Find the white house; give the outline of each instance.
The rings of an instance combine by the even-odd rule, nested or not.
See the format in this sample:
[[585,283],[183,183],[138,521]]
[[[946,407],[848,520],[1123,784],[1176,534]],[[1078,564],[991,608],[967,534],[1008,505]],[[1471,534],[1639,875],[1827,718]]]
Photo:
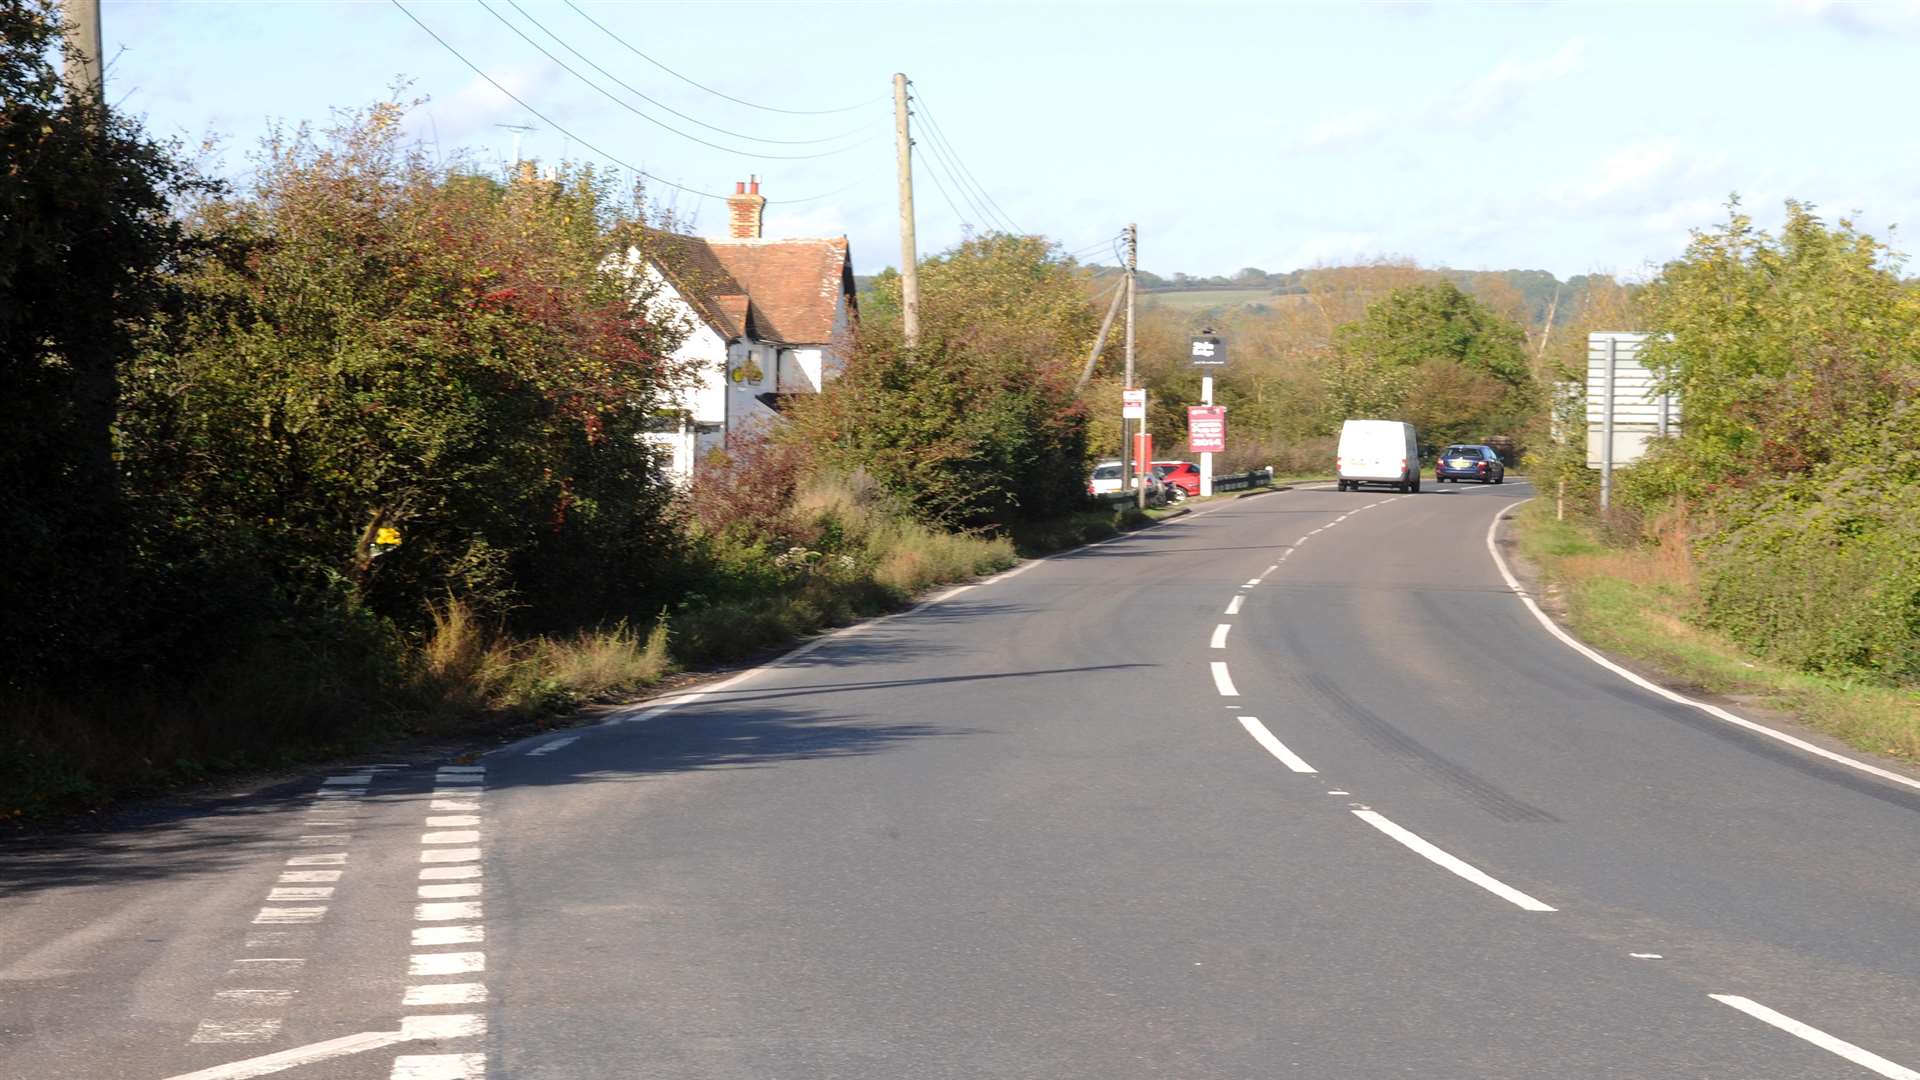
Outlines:
[[776,421],[785,397],[816,392],[839,371],[858,312],[847,238],[771,240],[761,236],[764,203],[757,179],[739,184],[729,200],[729,237],[698,238],[649,229],[627,255],[627,272],[645,277],[653,292],[655,317],[682,320],[693,329],[674,355],[698,373],[649,439],[671,452],[671,473],[681,481],[690,478],[701,461],[732,439]]

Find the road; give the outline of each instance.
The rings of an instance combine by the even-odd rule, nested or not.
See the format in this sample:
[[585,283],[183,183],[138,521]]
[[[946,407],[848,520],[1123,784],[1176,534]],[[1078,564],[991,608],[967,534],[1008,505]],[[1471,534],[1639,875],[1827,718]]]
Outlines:
[[699,1078],[703,1080],[1070,1078],[1920,1078],[1920,785],[1822,757],[1637,687],[1552,637],[1505,581],[1487,541],[1494,517],[1532,492],[1512,483],[1400,494],[1306,489],[1218,503],[1157,527],[1020,568],[688,696],[456,764],[358,769],[43,850],[10,852],[0,879],[0,1075],[10,1078]]

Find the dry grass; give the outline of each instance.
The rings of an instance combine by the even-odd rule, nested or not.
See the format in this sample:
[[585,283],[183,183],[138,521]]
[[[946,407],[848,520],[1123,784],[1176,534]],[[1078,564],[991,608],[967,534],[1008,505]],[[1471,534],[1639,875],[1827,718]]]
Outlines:
[[523,713],[552,711],[612,693],[652,685],[674,669],[668,653],[669,631],[664,620],[643,636],[624,623],[560,638],[542,637],[517,641],[483,626],[468,606],[455,598],[432,610],[432,631],[420,647],[414,688],[430,715],[440,718],[458,718],[489,709]]

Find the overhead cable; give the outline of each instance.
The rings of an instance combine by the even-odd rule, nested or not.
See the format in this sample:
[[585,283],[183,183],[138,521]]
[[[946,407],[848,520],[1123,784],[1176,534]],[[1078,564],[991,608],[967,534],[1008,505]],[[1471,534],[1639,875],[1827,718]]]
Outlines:
[[[934,177],[936,185],[939,185],[939,171],[944,171],[963,201],[972,212],[972,223],[985,227],[989,231],[1001,231],[1001,227],[986,210],[973,199],[939,151],[937,144],[930,142],[923,144],[933,150],[931,158],[922,152],[919,160],[931,163],[934,168],[929,169],[929,175]],[[916,139],[914,145],[917,152],[922,144]]]
[[481,7],[556,65],[616,104],[644,120],[671,133],[707,147],[740,156],[763,160],[810,160],[836,155],[856,148],[881,137],[877,133],[873,138],[831,150],[806,154],[768,154],[728,147],[682,131],[649,115],[568,66],[489,5],[483,0],[475,0]]
[[599,65],[544,24],[516,0],[506,0],[514,10],[548,37],[610,81],[658,108],[700,127],[744,140],[780,145],[814,145],[837,141],[862,133],[860,128],[850,129],[827,137],[807,139],[779,139],[749,135],[706,123],[646,94]]
[[957,161],[966,178],[971,181],[983,199],[999,216],[1002,221],[1015,233],[1023,232],[998,205],[991,196],[959,159],[959,155],[954,149],[922,95],[916,94],[931,133]]
[[[392,4],[451,54],[477,75],[528,112],[568,138],[578,142],[590,152],[641,177],[669,188],[697,196],[724,201],[726,196],[690,187],[667,180],[619,158],[571,131],[507,88],[460,52],[408,9],[398,0],[389,0]],[[769,204],[797,204],[828,198],[851,189],[856,184],[850,184],[830,192],[796,199],[769,200]]]
[[567,6],[619,44],[661,70],[705,92],[735,103],[764,111],[794,115],[823,115],[846,112],[868,107],[886,99],[878,98],[839,108],[811,110],[782,108],[754,103],[706,86],[668,67],[625,40],[589,15],[573,0],[566,0]]
[[[933,181],[935,186],[963,229],[969,228],[971,223],[967,215],[963,214],[954,203],[945,186],[940,180],[937,172],[929,168],[926,173]],[[925,156],[916,152],[914,157],[923,162],[927,161]]]

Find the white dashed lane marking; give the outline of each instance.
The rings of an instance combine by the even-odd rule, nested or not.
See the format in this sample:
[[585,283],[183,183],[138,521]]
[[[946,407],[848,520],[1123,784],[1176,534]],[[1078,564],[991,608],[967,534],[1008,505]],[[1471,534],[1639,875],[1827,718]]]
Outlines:
[[1260,745],[1292,771],[1298,773],[1316,773],[1315,769],[1287,747],[1265,727],[1258,718],[1251,716],[1241,716],[1237,719],[1247,731]]
[[1901,1065],[1744,997],[1732,995],[1710,994],[1711,998],[1784,1031],[1891,1080],[1920,1080],[1920,1072]]
[[1232,627],[1229,623],[1216,625],[1210,641],[1210,647],[1216,649],[1225,649],[1228,634]]
[[1240,696],[1230,677],[1227,663],[1215,660],[1211,665],[1212,676],[1218,692],[1223,696]]
[[1239,613],[1244,597],[1240,595],[1235,595],[1229,602],[1223,614],[1231,616]]
[[1364,809],[1352,811],[1356,816],[1381,832],[1432,862],[1525,910],[1540,912],[1552,912],[1556,909],[1523,892],[1504,883],[1434,845],[1373,811]]

